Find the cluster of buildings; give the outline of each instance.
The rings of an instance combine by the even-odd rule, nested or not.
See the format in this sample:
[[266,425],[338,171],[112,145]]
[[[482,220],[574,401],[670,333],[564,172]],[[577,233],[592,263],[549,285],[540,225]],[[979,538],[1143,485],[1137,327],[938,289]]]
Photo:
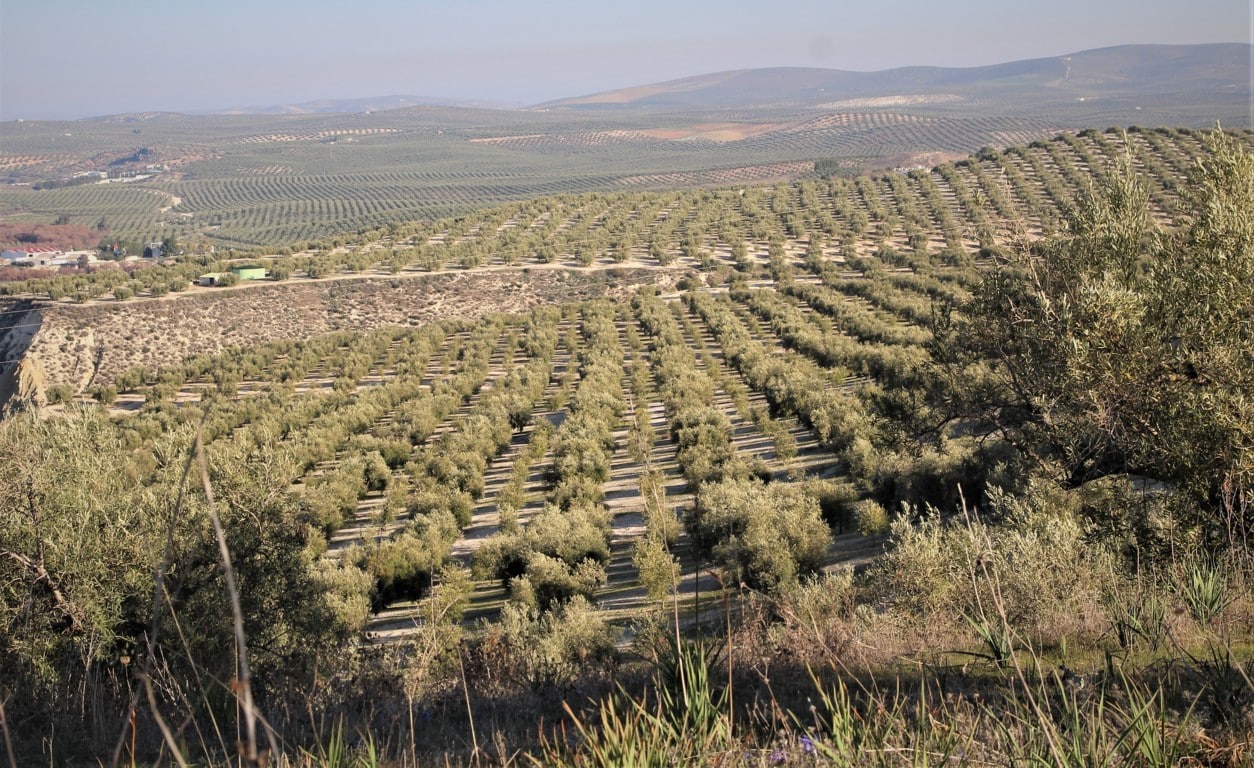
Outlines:
[[[95,251],[83,250],[63,251],[51,248],[32,247],[28,248],[11,248],[0,251],[0,266],[48,267],[79,266],[96,263],[98,259]],[[268,275],[265,267],[253,265],[232,266],[228,272],[217,272],[201,275],[194,282],[198,285],[211,287],[230,284],[240,281],[267,279]],[[162,243],[151,243],[145,248],[144,259],[163,258]],[[124,252],[122,256],[132,261],[138,257],[125,257]]]
[[95,251],[87,250],[79,250],[63,251],[59,249],[32,246],[28,248],[10,248],[0,251],[0,266],[19,266],[42,267],[77,266],[85,257],[88,263],[94,263],[97,259]]
[[[99,254],[93,250],[76,250],[64,251],[55,248],[34,246],[6,248],[0,252],[0,266],[51,267],[78,266],[97,263]],[[143,252],[143,259],[160,259],[166,256],[162,242],[148,243]],[[115,260],[137,260],[138,256],[128,255],[125,248],[115,244],[112,249]]]

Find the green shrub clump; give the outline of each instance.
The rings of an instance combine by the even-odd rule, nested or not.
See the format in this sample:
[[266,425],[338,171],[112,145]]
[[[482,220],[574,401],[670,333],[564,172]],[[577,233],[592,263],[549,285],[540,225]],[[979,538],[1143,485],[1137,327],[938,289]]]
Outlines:
[[818,500],[799,487],[744,478],[732,478],[700,486],[696,504],[685,521],[696,548],[713,559],[725,573],[732,584],[743,583],[753,588],[770,590],[796,582],[800,576],[819,571],[833,538],[822,518]]

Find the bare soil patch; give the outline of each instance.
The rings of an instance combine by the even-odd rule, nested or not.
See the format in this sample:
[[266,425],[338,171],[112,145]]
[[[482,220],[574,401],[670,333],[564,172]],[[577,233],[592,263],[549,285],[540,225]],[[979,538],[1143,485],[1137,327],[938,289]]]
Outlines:
[[641,131],[647,136],[672,140],[687,140],[699,138],[722,143],[738,141],[748,138],[778,131],[789,126],[787,123],[767,123],[751,124],[750,123],[705,123],[683,128],[669,129],[656,129]]

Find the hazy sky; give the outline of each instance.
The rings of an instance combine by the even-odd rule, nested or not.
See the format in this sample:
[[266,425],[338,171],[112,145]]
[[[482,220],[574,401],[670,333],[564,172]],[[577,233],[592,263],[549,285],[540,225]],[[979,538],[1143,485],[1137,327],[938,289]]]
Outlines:
[[182,111],[401,94],[521,105],[717,71],[770,66],[808,66],[867,71],[907,65],[969,66],[1056,55],[1123,43],[1251,42],[1251,0],[857,0],[633,0],[613,3],[602,0],[199,0],[0,0],[0,120],[72,118],[131,111]]

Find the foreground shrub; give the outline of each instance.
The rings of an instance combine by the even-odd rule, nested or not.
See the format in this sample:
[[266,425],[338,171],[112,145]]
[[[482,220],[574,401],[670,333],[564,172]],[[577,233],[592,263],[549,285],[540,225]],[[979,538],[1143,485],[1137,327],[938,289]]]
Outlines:
[[510,601],[502,609],[500,619],[481,643],[480,655],[486,651],[503,666],[494,672],[514,683],[530,687],[563,687],[584,676],[596,665],[612,664],[616,659],[613,630],[600,612],[582,597],[575,597],[543,614],[532,607]]
[[[946,521],[934,510],[923,512],[917,520],[900,519],[892,524],[892,544],[886,555],[874,567],[870,582],[881,599],[899,612],[927,621],[942,620],[988,626],[999,625],[1036,642],[1055,643],[1070,635],[1095,639],[1103,629],[1101,602],[1108,585],[1122,578],[1111,548],[1089,541],[1079,517],[1066,503],[1066,498],[1041,486],[1026,496],[1017,497],[994,491],[984,515]],[[997,525],[984,518],[997,518]]]

